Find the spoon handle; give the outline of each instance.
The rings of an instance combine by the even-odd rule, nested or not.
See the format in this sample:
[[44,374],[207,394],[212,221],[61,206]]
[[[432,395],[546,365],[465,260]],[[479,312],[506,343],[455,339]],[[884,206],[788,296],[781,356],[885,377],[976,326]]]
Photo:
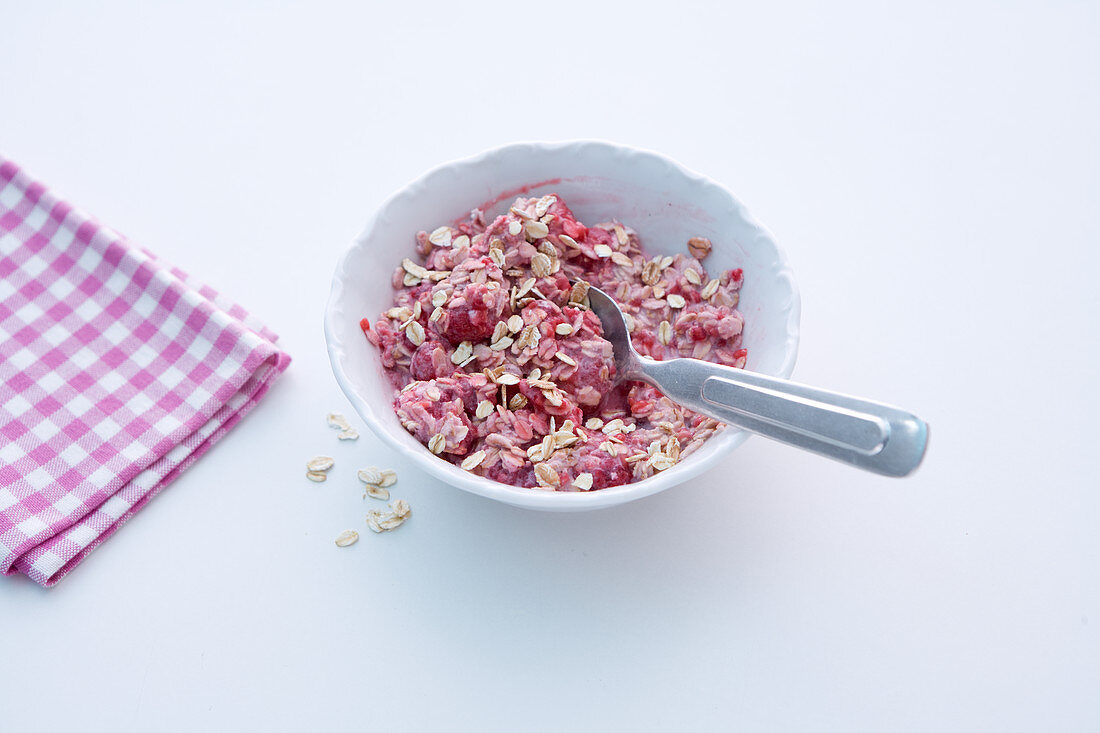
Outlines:
[[911,473],[920,463],[925,451],[928,435],[927,424],[912,414],[894,407],[751,372],[693,359],[675,359],[660,362],[642,358],[638,365],[638,376],[651,383],[676,402],[728,424],[882,475],[900,477]]

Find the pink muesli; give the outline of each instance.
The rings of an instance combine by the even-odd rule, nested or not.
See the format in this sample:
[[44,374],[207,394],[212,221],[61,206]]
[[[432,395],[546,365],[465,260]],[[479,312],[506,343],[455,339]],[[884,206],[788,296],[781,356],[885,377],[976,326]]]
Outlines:
[[380,349],[382,362],[398,392],[394,404],[403,426],[434,453],[466,470],[511,485],[557,491],[593,490],[637,481],[668,468],[691,453],[723,425],[677,405],[641,381],[616,384],[611,344],[603,338],[600,321],[587,307],[588,284],[599,287],[617,300],[626,316],[636,350],[657,360],[685,356],[743,368],[747,353],[741,346],[743,318],[736,308],[743,279],[740,268],[710,278],[701,262],[710,250],[709,240],[691,238],[685,254],[647,258],[634,231],[619,222],[584,227],[559,197],[519,198],[507,213],[490,222],[475,208],[467,220],[416,235],[422,264],[406,259],[394,273],[395,304],[374,323],[360,322],[366,337]]

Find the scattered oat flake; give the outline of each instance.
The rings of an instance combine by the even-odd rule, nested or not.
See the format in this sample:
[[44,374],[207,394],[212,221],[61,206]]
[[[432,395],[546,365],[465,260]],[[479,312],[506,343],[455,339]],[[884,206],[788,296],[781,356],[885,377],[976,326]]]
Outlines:
[[591,489],[593,484],[593,477],[591,473],[585,472],[576,476],[573,481],[573,486],[582,491],[587,491]]
[[559,351],[555,353],[555,358],[570,366],[577,366],[577,362],[571,357],[567,354]]
[[368,526],[376,533],[393,530],[400,526],[411,514],[411,509],[407,501],[400,499],[389,505],[389,510],[371,510],[367,516]]
[[357,430],[353,428],[348,428],[348,429],[341,431],[337,436],[339,440],[357,440],[360,436]]
[[549,230],[546,224],[538,221],[528,221],[525,226],[526,233],[533,239],[537,239],[545,237],[549,234]]
[[608,258],[612,256],[613,251],[610,246],[603,244],[597,244],[594,248],[594,252],[597,257],[604,258]]
[[369,496],[372,498],[384,501],[388,501],[390,497],[390,492],[386,488],[368,483],[365,489],[364,497]]
[[382,488],[387,488],[394,485],[397,481],[397,472],[391,469],[383,469],[381,472],[381,480],[379,484]]
[[700,294],[703,299],[708,299],[716,293],[719,286],[719,279],[711,279],[703,289]]
[[696,285],[700,285],[702,281],[700,275],[696,269],[689,268],[683,271],[683,275],[686,280],[692,284]]
[[570,335],[573,331],[573,325],[564,322],[559,324],[555,328],[555,332],[556,334],[565,336]]
[[669,294],[666,299],[670,307],[676,309],[683,309],[686,305],[686,301],[680,294]]
[[311,481],[320,483],[326,481],[327,477],[326,473],[321,471],[307,471],[306,476]]
[[346,547],[356,543],[359,539],[359,534],[353,530],[345,530],[338,535],[335,540],[335,544],[339,547]]
[[327,422],[330,427],[343,430],[349,429],[351,427],[346,417],[340,413],[333,412],[327,415]]
[[367,484],[377,485],[381,483],[381,470],[374,466],[369,466],[358,470],[357,475],[359,480]]
[[431,452],[438,455],[443,451],[446,445],[446,440],[443,435],[437,433],[431,437],[431,438],[428,442],[428,447]]
[[327,456],[315,456],[308,461],[306,465],[308,471],[326,472],[334,466],[334,458]]

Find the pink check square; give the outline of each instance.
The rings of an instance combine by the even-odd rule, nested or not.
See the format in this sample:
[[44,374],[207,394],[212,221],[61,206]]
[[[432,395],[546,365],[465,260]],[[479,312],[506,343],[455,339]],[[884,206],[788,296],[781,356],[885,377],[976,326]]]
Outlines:
[[291,359],[276,346],[277,336],[234,303],[72,207],[0,155],[0,572],[23,573],[42,585],[53,585],[231,428],[260,400]]

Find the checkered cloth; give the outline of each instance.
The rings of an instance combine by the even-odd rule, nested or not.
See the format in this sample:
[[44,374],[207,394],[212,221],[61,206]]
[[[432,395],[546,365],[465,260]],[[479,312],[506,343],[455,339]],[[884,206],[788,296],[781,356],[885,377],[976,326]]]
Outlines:
[[38,583],[51,586],[225,434],[257,402],[290,361],[275,345],[277,337],[238,308],[61,200],[0,155],[0,572],[23,572]]

